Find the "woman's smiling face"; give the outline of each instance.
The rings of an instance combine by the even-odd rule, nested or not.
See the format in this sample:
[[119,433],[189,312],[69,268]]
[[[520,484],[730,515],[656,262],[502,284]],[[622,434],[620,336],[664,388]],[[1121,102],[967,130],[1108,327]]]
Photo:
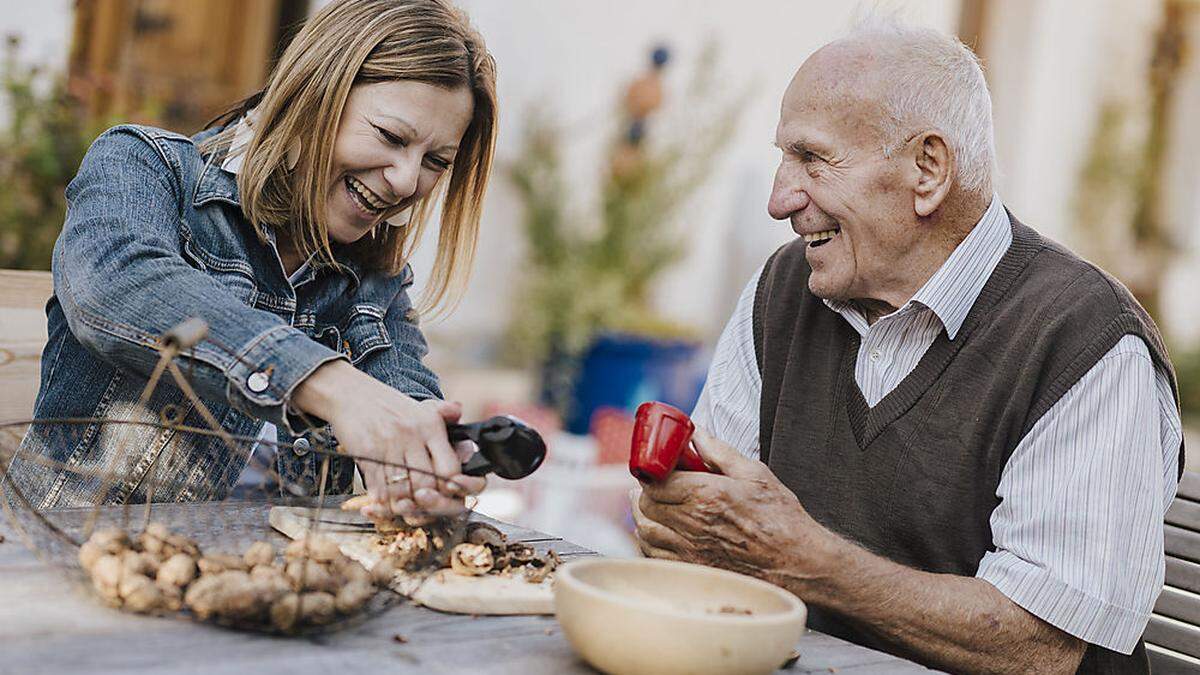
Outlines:
[[333,150],[333,164],[326,208],[326,225],[330,241],[346,244],[359,240],[385,219],[394,215],[431,193],[440,178],[452,165],[460,142],[473,116],[473,98],[466,86],[450,89],[411,80],[401,80],[359,85],[352,88],[341,118]]

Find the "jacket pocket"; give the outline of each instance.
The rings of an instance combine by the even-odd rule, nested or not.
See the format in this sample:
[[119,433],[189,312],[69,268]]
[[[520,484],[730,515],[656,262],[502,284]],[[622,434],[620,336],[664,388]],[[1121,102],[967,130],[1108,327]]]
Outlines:
[[350,358],[352,364],[356,365],[368,356],[378,351],[390,349],[393,345],[393,341],[385,326],[383,310],[371,304],[359,304],[353,306],[341,329],[341,343],[338,349]]
[[223,258],[210,253],[190,238],[184,238],[182,252],[184,259],[192,266],[204,272],[219,283],[245,304],[253,305],[257,290],[253,270],[249,263],[243,260]]

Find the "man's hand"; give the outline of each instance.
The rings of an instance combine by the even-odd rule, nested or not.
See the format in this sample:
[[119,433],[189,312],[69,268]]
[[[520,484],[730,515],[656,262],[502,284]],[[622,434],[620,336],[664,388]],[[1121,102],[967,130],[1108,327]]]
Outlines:
[[793,493],[762,463],[745,458],[733,448],[697,428],[693,440],[703,460],[720,474],[674,471],[660,484],[644,484],[640,498],[634,500],[633,511],[640,548],[646,556],[699,563],[749,574],[788,588],[799,578],[814,578],[825,574],[833,535],[810,517]]

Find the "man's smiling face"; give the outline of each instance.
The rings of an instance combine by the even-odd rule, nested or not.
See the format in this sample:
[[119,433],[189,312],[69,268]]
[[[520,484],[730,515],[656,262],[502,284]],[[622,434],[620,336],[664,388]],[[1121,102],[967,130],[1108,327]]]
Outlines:
[[885,140],[879,128],[885,112],[876,93],[883,88],[873,83],[869,75],[873,58],[868,48],[834,44],[815,53],[798,71],[784,96],[775,142],[783,154],[775,179],[768,209],[772,218],[789,220],[794,231],[809,241],[805,256],[812,268],[808,288],[819,297],[838,300],[886,298],[890,289],[905,283],[906,257],[919,238],[912,192],[907,183],[915,178],[915,170],[905,170],[906,147],[901,147],[889,158],[884,155]]

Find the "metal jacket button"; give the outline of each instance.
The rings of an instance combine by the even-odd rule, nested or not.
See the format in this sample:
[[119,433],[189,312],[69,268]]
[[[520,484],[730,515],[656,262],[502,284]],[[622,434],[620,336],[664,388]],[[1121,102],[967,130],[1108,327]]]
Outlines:
[[295,455],[300,456],[305,456],[311,451],[311,443],[306,438],[299,438],[294,441],[292,448]]
[[255,393],[261,393],[267,390],[269,383],[269,377],[267,373],[262,371],[258,371],[250,375],[247,380],[247,385],[250,390]]

